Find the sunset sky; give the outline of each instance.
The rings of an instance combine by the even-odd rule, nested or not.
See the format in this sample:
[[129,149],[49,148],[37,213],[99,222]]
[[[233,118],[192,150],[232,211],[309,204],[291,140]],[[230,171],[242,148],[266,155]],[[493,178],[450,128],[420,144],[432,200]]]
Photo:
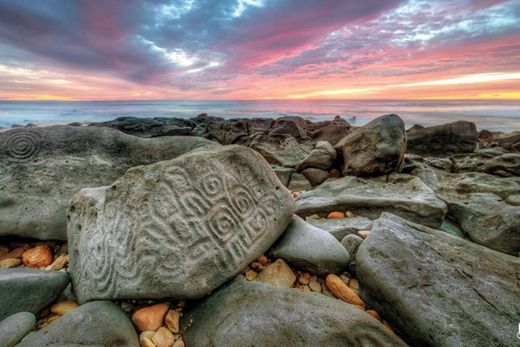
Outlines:
[[202,0],[138,1],[0,0],[0,99],[25,100],[216,99],[321,99],[520,99],[520,1],[480,0],[427,1],[369,0]]

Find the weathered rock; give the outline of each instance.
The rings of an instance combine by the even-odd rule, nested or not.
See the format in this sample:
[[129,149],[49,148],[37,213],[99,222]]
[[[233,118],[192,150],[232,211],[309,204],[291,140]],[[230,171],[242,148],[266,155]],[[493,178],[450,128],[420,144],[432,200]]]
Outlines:
[[293,285],[296,280],[296,276],[291,269],[283,259],[277,259],[276,261],[269,265],[261,272],[256,276],[255,280],[277,287],[282,288],[289,288]]
[[357,215],[365,216],[374,219],[383,211],[394,213],[412,221],[432,227],[439,227],[444,219],[447,208],[445,203],[435,196],[434,192],[417,177],[394,174],[389,177],[388,182],[382,177],[370,179],[366,179],[355,177],[344,177],[334,181],[326,182],[313,190],[300,194],[296,200],[297,208],[297,214],[301,216],[307,216],[317,213],[323,213],[338,210],[347,210],[352,211]]
[[407,142],[407,151],[411,153],[422,154],[435,154],[448,155],[458,153],[467,153],[472,152],[477,148],[478,140],[478,135],[475,124],[467,121],[457,121],[451,123],[430,127],[409,132]]
[[494,150],[481,150],[475,153],[463,156],[464,155],[453,156],[451,159],[453,163],[452,172],[482,172],[505,177],[520,176],[520,154],[514,153],[504,153],[499,150],[492,149]]
[[72,201],[68,213],[69,222],[68,231],[71,278],[80,302],[96,299],[141,298],[201,298],[238,273],[267,250],[290,223],[294,209],[293,199],[288,190],[284,188],[267,163],[255,152],[243,146],[230,146],[190,152],[176,159],[131,169],[111,186],[81,190]]
[[373,231],[359,248],[357,255],[357,276],[361,286],[361,296],[403,334],[406,340],[413,345],[422,346],[505,346],[516,340],[520,318],[520,288],[517,284],[517,278],[520,268],[520,259],[496,252],[462,239],[412,223],[390,214],[383,214],[380,219],[374,222]]
[[342,240],[341,243],[346,249],[352,258],[353,259],[355,259],[358,247],[360,246],[364,239],[357,235],[353,234],[348,234],[350,235],[346,235]]
[[264,136],[260,135],[252,138],[249,147],[261,154],[268,163],[285,167],[294,167],[304,160],[314,147],[314,144],[310,141],[299,141],[292,137],[282,136],[279,138],[275,138],[268,136]]
[[507,150],[514,151],[518,152],[518,145],[520,142],[520,131],[514,131],[516,132],[508,133],[496,134],[496,139],[498,146]]
[[36,313],[53,301],[65,288],[69,281],[68,275],[64,272],[46,271],[37,270],[22,268],[14,269],[2,269],[0,272],[0,320],[1,320],[15,313],[26,311]]
[[312,186],[305,176],[299,173],[293,173],[290,180],[288,187],[289,191],[299,192],[308,190],[312,189]]
[[13,347],[24,337],[31,331],[33,330],[36,322],[36,318],[33,313],[27,312],[20,312],[6,318],[0,322],[0,346],[5,347]]
[[327,141],[333,146],[348,134],[351,127],[347,122],[340,117],[336,117],[333,121],[321,127],[319,127],[311,132],[311,136],[314,140],[319,141]]
[[358,231],[365,230],[370,230],[372,226],[372,220],[368,218],[364,217],[353,217],[351,218],[329,219],[314,219],[308,218],[306,221],[311,224],[330,233],[339,241],[343,240],[346,235],[353,234],[357,234]]
[[366,125],[355,130],[340,141],[335,145],[338,155],[343,158],[343,174],[360,176],[388,174],[398,169],[403,160],[406,147],[406,135],[404,127],[404,123],[399,116],[393,114],[380,117],[370,122]]
[[314,274],[325,275],[329,273],[337,273],[348,265],[350,259],[349,254],[339,241],[334,238],[331,234],[312,225],[306,222],[298,216],[294,216],[290,225],[271,250],[271,254],[277,258],[281,258],[299,269],[307,271]]
[[316,146],[302,162],[298,166],[298,170],[303,170],[307,168],[313,168],[317,169],[328,170],[327,171],[331,169],[336,159],[336,151],[330,143],[326,141],[319,141]]
[[37,332],[31,333],[22,340],[18,347],[49,346],[103,346],[126,347],[139,347],[139,343],[137,335],[130,321],[123,311],[116,305],[110,302],[99,301],[85,304],[54,321],[52,324]]
[[119,117],[111,121],[98,123],[92,123],[91,126],[104,127],[109,127],[117,129],[125,133],[132,135],[144,137],[171,136],[189,135],[191,131],[195,126],[194,122],[187,119],[164,117],[148,118],[126,117]]
[[403,346],[406,345],[387,328],[375,319],[356,307],[318,293],[312,293],[294,289],[279,289],[253,281],[248,283],[241,278],[220,289],[184,315],[182,322],[182,332],[187,346],[254,346],[258,347],[267,346]]
[[307,130],[308,124],[306,120],[300,117],[289,116],[287,117],[282,117],[275,119],[274,123],[269,133],[270,136],[277,135],[289,135],[297,139],[304,139],[308,138]]
[[313,168],[309,168],[305,169],[301,172],[303,176],[307,179],[312,186],[316,186],[324,182],[329,176],[329,172],[325,170]]
[[240,143],[242,141],[247,142],[249,134],[247,125],[248,121],[247,119],[233,119],[223,122],[217,122],[210,125],[209,130],[208,138],[216,140],[220,143],[225,145],[232,144]]
[[123,175],[129,167],[174,158],[192,149],[211,144],[208,140],[191,137],[165,137],[148,139],[127,135],[114,129],[98,127],[49,126],[45,127],[16,129],[0,132],[0,176],[2,180],[0,187],[0,235],[14,235],[44,239],[66,239],[66,220],[64,212],[69,201],[77,191],[85,187],[106,185]]
[[291,177],[295,170],[291,168],[287,168],[276,166],[273,165],[272,168],[275,173],[282,184],[286,187],[288,187]]

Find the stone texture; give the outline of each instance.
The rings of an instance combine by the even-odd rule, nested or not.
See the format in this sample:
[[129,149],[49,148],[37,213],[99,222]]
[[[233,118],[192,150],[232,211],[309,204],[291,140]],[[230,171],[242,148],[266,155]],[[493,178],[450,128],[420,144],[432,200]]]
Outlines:
[[500,253],[439,231],[417,225],[390,214],[385,214],[375,222],[371,233],[359,248],[357,255],[357,276],[360,283],[361,296],[386,319],[401,332],[410,344],[420,346],[507,346],[517,340],[516,335],[520,318],[520,288],[517,283],[520,267],[520,259]]
[[67,274],[63,272],[45,271],[22,268],[14,269],[2,269],[0,272],[0,320],[1,320],[15,313],[25,311],[36,313],[44,307],[51,303],[65,288],[69,282],[69,278]]
[[375,319],[356,307],[318,293],[305,292],[295,289],[279,289],[253,281],[249,283],[242,279],[238,279],[220,289],[184,315],[181,323],[183,336],[187,346],[254,346],[258,347],[269,346],[406,346],[403,342],[388,329]]
[[312,186],[316,186],[324,182],[329,176],[329,172],[325,170],[313,168],[308,168],[302,171],[303,176],[307,179]]
[[433,155],[437,154],[446,155],[457,153],[465,153],[472,152],[477,148],[478,140],[478,135],[475,124],[467,121],[457,121],[451,123],[419,129],[409,132],[407,140],[407,151],[411,153]]
[[307,218],[306,221],[311,224],[330,233],[339,241],[343,240],[346,235],[353,234],[357,234],[358,231],[365,230],[370,230],[372,226],[372,220],[368,218],[364,217],[353,217],[351,218],[329,219],[317,219]]
[[296,280],[296,276],[291,269],[283,259],[277,259],[276,261],[269,265],[261,272],[256,276],[255,280],[273,286],[281,288],[289,288],[293,285]]
[[267,250],[290,223],[294,209],[293,198],[259,154],[245,147],[237,145],[190,152],[176,159],[130,169],[125,175],[110,186],[83,190],[74,197],[68,211],[69,224],[68,229],[71,278],[80,302],[96,299],[141,298],[151,299],[170,298],[187,299],[203,297],[238,273]]
[[354,234],[350,234],[348,235],[347,235],[342,239],[341,244],[343,245],[350,255],[352,259],[355,259],[358,247],[360,246],[363,241],[363,238]]
[[355,130],[338,142],[335,146],[339,156],[343,158],[343,174],[360,176],[371,175],[381,175],[390,173],[398,169],[403,160],[406,147],[406,135],[404,127],[404,123],[400,117],[394,114],[382,116]]
[[271,137],[266,135],[260,135],[252,138],[250,142],[249,147],[261,154],[268,163],[284,167],[288,167],[292,168],[296,166],[307,157],[314,147],[314,144],[310,141],[299,141],[290,136]]
[[301,270],[316,274],[323,275],[330,273],[336,273],[340,271],[348,265],[350,258],[349,254],[339,241],[334,238],[331,234],[312,225],[306,222],[298,216],[294,216],[292,222],[284,233],[271,249],[272,256],[276,258],[281,258]]
[[492,150],[481,150],[468,155],[462,155],[452,156],[451,160],[453,164],[452,171],[455,172],[482,172],[505,177],[520,176],[520,154],[514,153],[505,153],[499,150],[494,149]]
[[16,129],[0,132],[0,176],[2,180],[0,187],[0,235],[14,235],[44,239],[66,239],[66,223],[65,212],[68,203],[76,192],[85,187],[108,185],[124,174],[127,169],[133,166],[174,158],[192,149],[214,143],[207,140],[193,137],[165,137],[149,139],[128,135],[114,129],[98,127],[49,126],[45,127]]
[[286,168],[273,165],[271,167],[275,173],[282,184],[286,187],[288,187],[292,175],[295,171],[294,169],[290,168]]
[[50,346],[102,346],[125,347],[139,347],[139,341],[136,333],[130,321],[123,311],[116,305],[110,302],[99,301],[85,304],[74,310],[66,314],[38,332],[31,333],[22,340],[18,347]]
[[300,194],[296,200],[297,208],[297,214],[301,216],[307,216],[317,213],[324,213],[337,210],[349,210],[356,214],[374,219],[383,211],[394,213],[412,221],[429,226],[438,227],[442,224],[447,210],[446,204],[435,196],[434,192],[418,178],[408,175],[402,175],[394,174],[389,177],[387,182],[383,177],[368,179],[349,176],[325,183],[311,191]]
[[27,312],[20,312],[6,318],[0,322],[0,346],[5,347],[13,347],[24,337],[31,331],[33,330],[36,322],[36,318],[33,313]]
[[316,146],[302,162],[298,166],[299,171],[309,168],[321,169],[327,171],[331,169],[336,159],[337,154],[335,149],[329,142],[325,141],[318,141]]
[[299,173],[293,173],[291,177],[291,179],[289,183],[288,188],[290,191],[299,192],[308,190],[312,190],[312,186],[305,176]]

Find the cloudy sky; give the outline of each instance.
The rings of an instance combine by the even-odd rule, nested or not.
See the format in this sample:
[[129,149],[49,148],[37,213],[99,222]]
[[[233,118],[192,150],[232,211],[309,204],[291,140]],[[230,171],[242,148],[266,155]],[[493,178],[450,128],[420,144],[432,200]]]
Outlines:
[[451,99],[486,98],[520,99],[520,1],[482,0],[362,0],[124,0],[43,0],[0,0],[0,99],[112,100],[131,99],[282,99],[286,98],[383,99]]

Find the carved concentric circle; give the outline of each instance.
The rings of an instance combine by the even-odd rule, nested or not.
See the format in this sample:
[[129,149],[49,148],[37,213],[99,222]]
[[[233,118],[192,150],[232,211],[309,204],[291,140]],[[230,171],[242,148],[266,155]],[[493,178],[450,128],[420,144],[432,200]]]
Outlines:
[[13,158],[22,160],[30,158],[36,156],[39,152],[41,148],[41,137],[38,133],[29,131],[16,131],[7,135],[7,139],[5,143],[5,148],[8,155]]

